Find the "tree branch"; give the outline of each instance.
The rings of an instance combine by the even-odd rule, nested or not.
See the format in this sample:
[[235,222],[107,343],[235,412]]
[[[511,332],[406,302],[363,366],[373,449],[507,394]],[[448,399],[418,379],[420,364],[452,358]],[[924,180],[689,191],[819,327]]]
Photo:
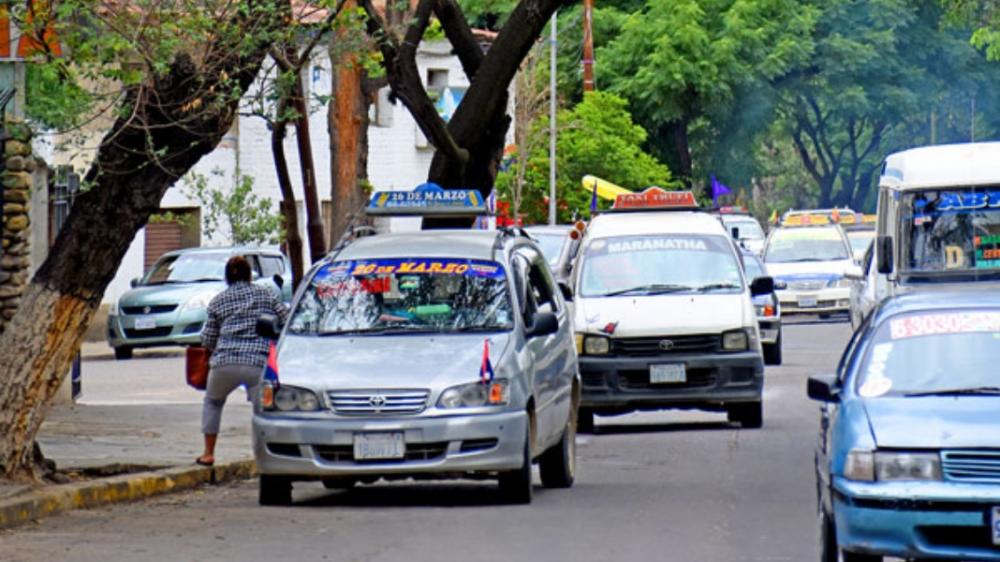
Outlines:
[[434,12],[438,18],[446,35],[461,63],[464,71],[471,82],[478,71],[484,57],[482,49],[479,43],[475,38],[464,14],[455,0],[438,0],[435,5]]
[[414,20],[408,28],[402,43],[398,43],[395,38],[388,30],[382,18],[375,9],[371,0],[362,0],[362,4],[367,16],[367,25],[370,35],[374,37],[383,55],[386,72],[394,94],[407,106],[422,132],[438,151],[459,162],[467,162],[470,154],[458,144],[427,94],[422,82],[416,63],[416,53],[421,39],[430,22],[430,17],[436,0],[421,0],[416,10]]

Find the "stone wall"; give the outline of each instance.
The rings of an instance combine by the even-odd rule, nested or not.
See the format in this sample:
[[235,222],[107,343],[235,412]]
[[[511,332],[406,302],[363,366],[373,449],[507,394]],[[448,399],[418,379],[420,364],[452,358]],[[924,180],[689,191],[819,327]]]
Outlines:
[[0,260],[0,334],[14,314],[29,280],[31,264],[30,238],[31,234],[30,206],[32,185],[32,173],[35,167],[35,161],[31,156],[30,133],[26,127],[20,124],[7,122],[6,130],[8,139],[3,146],[4,171],[0,174],[0,184],[3,190],[3,201],[2,256]]

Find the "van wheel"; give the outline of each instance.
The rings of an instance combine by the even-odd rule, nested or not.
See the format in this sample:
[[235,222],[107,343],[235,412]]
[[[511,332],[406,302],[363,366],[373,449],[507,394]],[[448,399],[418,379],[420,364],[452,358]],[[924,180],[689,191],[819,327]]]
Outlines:
[[265,475],[261,474],[259,478],[259,504],[263,506],[287,506],[292,504],[292,481],[286,477],[273,475]]
[[114,347],[114,355],[116,360],[130,360],[133,356],[133,348],[126,346]]
[[591,434],[595,433],[595,415],[593,410],[583,407],[579,407],[577,415],[577,432],[583,434]]
[[541,480],[543,485],[548,488],[568,488],[573,485],[575,478],[576,456],[576,424],[572,410],[565,426],[561,440],[544,453],[539,462]]
[[777,366],[782,364],[782,337],[780,332],[774,344],[767,344],[763,346],[763,356],[765,365]]
[[763,420],[762,402],[756,402],[731,404],[727,406],[727,416],[729,421],[739,423],[743,429],[753,429],[762,428]]
[[505,502],[513,504],[530,504],[532,500],[532,463],[531,454],[530,431],[526,429],[524,448],[521,468],[500,473],[498,478],[499,492]]

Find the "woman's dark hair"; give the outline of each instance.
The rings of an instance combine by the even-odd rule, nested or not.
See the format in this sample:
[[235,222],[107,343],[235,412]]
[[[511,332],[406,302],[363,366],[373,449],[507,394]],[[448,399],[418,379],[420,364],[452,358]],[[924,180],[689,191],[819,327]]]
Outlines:
[[225,279],[227,284],[231,285],[237,282],[251,282],[251,268],[249,262],[242,256],[232,256],[225,265]]

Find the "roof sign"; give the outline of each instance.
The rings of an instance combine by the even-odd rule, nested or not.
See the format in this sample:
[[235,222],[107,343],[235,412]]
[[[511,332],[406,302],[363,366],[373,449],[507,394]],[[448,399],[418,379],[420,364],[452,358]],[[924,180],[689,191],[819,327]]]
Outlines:
[[367,214],[376,216],[407,215],[432,216],[475,216],[487,214],[486,202],[478,190],[470,189],[445,189],[434,183],[423,183],[411,191],[383,191],[374,193],[367,207]]
[[717,209],[720,214],[749,214],[749,209],[744,206],[722,206]]
[[781,225],[786,227],[791,226],[805,226],[826,225],[830,224],[830,220],[827,216],[820,214],[799,214],[787,216],[783,219]]
[[667,191],[659,187],[652,186],[639,193],[618,195],[613,206],[613,210],[643,210],[666,209],[698,209],[698,203],[693,193],[689,191]]

